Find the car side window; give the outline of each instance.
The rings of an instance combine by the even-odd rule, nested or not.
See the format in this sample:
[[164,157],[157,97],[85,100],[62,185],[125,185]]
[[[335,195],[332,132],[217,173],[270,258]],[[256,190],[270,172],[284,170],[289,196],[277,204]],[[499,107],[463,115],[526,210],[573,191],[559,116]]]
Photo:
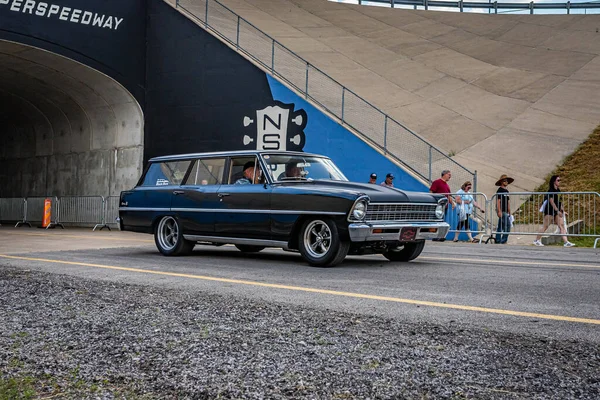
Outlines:
[[145,176],[142,186],[157,186],[180,185],[189,167],[191,160],[183,160],[181,161],[159,162],[151,164]]
[[221,184],[225,167],[225,158],[221,159],[201,159],[195,160],[191,171],[184,185],[216,185]]
[[[256,157],[242,157],[238,158],[232,158],[230,163],[228,184],[236,184],[240,179],[244,178],[244,166],[251,162],[258,166],[258,161]],[[259,175],[255,177],[254,183],[258,183],[261,179],[261,173],[259,168],[257,168],[254,173]]]

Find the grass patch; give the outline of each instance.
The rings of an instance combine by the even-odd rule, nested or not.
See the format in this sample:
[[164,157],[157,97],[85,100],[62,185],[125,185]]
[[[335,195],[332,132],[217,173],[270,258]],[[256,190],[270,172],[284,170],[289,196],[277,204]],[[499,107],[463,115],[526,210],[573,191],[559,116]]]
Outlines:
[[30,377],[10,378],[4,378],[0,377],[0,399],[8,399],[23,400],[36,398],[37,393],[34,386],[34,379]]
[[598,126],[585,142],[579,145],[577,149],[563,161],[562,165],[559,166],[548,175],[543,183],[534,191],[543,192],[547,191],[550,179],[552,175],[561,175],[561,191],[585,192],[584,191],[600,192],[600,169],[597,164],[600,159],[600,126]]

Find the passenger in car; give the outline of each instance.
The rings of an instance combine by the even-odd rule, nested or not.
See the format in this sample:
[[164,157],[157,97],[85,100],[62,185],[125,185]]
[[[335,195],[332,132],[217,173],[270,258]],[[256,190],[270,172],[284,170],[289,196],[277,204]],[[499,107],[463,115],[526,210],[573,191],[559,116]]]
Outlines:
[[243,177],[239,178],[234,184],[246,184],[259,183],[260,175],[260,169],[255,168],[255,161],[250,161],[245,163],[243,169]]

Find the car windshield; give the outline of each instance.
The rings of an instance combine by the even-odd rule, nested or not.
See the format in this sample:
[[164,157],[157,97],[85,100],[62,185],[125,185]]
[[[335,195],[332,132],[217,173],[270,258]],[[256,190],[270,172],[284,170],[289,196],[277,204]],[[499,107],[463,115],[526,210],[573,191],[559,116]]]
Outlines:
[[324,180],[347,181],[347,179],[331,160],[323,157],[286,154],[263,154],[262,157],[267,167],[267,172],[271,177],[273,182],[315,180]]

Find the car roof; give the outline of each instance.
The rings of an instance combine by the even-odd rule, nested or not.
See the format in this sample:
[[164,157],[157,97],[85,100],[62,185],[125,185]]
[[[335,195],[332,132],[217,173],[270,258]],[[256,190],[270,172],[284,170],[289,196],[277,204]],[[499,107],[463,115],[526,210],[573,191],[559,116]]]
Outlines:
[[199,158],[212,157],[243,156],[251,156],[259,154],[280,155],[305,156],[326,157],[322,155],[311,153],[288,151],[270,151],[248,150],[240,150],[238,151],[225,151],[217,152],[195,153],[162,156],[151,158],[148,162],[157,162],[166,161],[183,160]]

